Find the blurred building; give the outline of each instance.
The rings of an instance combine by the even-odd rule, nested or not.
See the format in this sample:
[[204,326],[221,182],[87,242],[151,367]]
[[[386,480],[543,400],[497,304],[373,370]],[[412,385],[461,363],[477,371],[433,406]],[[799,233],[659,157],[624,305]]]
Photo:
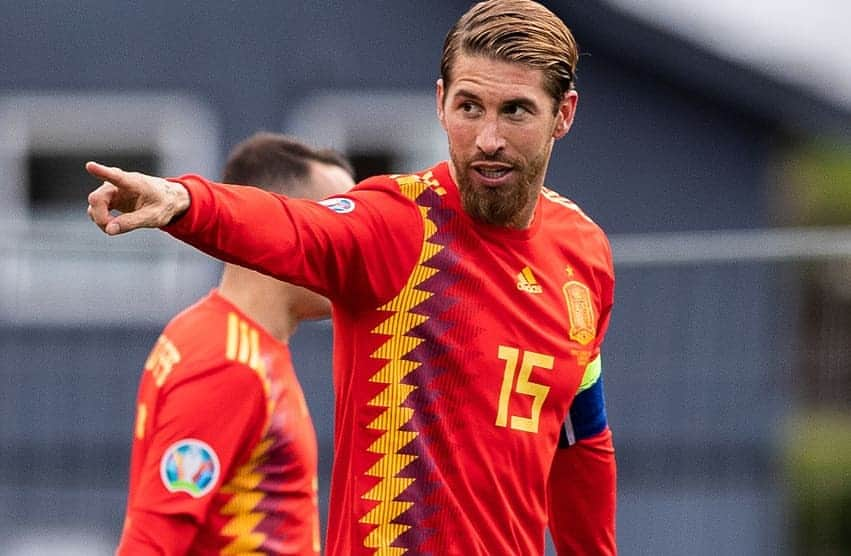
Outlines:
[[[148,350],[168,317],[213,286],[219,265],[155,231],[117,239],[104,238],[85,218],[85,194],[96,185],[82,171],[88,158],[169,175],[195,172],[217,177],[227,148],[258,129],[289,132],[348,153],[362,173],[416,171],[446,156],[445,140],[434,115],[433,94],[444,34],[469,3],[434,0],[424,18],[421,4],[386,0],[183,4],[156,0],[138,5],[94,0],[84,3],[5,3],[0,21],[0,379],[0,535],[16,554],[27,540],[73,527],[84,543],[113,543],[120,533],[137,377]],[[824,137],[849,139],[848,112],[792,85],[718,58],[596,2],[548,2],[574,30],[583,52],[579,70],[580,109],[573,130],[556,148],[547,184],[579,203],[612,236],[619,275],[617,303],[605,353],[609,410],[620,462],[619,536],[623,554],[783,554],[791,550],[781,428],[796,400],[792,377],[802,366],[800,270],[777,257],[678,258],[661,249],[658,237],[635,234],[758,229],[787,223],[775,200],[783,162],[797,146]],[[323,492],[327,492],[333,428],[329,326],[313,324],[294,338],[294,358],[320,434]]]

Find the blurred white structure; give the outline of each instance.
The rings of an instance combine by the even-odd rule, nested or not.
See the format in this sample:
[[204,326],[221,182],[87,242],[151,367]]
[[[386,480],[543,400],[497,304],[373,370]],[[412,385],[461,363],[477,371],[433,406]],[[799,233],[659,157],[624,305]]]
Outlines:
[[43,531],[32,530],[17,538],[9,541],[5,548],[0,548],[0,556],[107,556],[114,553],[115,547],[102,535],[96,532],[89,532],[78,529],[50,529]]
[[[212,176],[218,174],[219,122],[206,103],[189,95],[165,93],[79,93],[20,93],[0,96],[0,298],[0,324],[75,324],[161,323],[167,320],[174,310],[188,304],[212,285],[218,267],[211,259],[159,233],[136,234],[111,243],[86,218],[84,197],[57,213],[41,213],[29,205],[28,159],[35,153],[89,157],[113,153],[149,152],[154,158],[158,174],[169,176],[184,173],[186,169]],[[91,179],[92,189],[98,185],[95,179]],[[79,174],[86,175],[81,165]]]
[[847,108],[851,108],[851,36],[847,31],[851,18],[851,3],[846,0],[814,0],[810,2],[791,0],[717,0],[710,2],[702,0],[605,0],[610,4],[649,22],[658,27],[702,46],[725,58],[744,63],[767,73],[780,80],[798,85],[828,100],[835,101]]

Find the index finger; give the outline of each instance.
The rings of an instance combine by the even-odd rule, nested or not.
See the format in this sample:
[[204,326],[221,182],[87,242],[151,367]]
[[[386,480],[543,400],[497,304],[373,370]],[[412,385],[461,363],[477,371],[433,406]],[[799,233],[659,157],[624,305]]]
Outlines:
[[128,173],[121,169],[116,167],[109,167],[93,161],[90,161],[85,164],[86,171],[93,176],[113,183],[117,185],[123,182]]

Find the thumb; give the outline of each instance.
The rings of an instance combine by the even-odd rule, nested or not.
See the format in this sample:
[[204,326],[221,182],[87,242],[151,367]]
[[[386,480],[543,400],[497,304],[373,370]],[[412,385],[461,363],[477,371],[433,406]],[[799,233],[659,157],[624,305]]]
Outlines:
[[136,211],[123,213],[110,219],[103,230],[109,235],[117,235],[132,231],[141,228],[154,228],[159,226],[154,214],[149,210],[141,209]]

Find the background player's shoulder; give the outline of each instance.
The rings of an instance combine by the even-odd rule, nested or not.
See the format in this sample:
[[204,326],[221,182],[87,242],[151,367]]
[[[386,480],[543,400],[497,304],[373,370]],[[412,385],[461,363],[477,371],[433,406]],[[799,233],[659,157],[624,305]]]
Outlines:
[[215,297],[211,294],[186,308],[174,317],[163,330],[162,336],[167,339],[176,358],[173,374],[169,381],[173,384],[213,370],[223,362],[228,339],[228,312],[217,304]]
[[206,343],[215,342],[218,338],[223,340],[224,329],[220,324],[226,320],[226,312],[216,305],[214,297],[212,293],[185,308],[172,318],[166,326],[164,332],[182,342],[196,340]]

